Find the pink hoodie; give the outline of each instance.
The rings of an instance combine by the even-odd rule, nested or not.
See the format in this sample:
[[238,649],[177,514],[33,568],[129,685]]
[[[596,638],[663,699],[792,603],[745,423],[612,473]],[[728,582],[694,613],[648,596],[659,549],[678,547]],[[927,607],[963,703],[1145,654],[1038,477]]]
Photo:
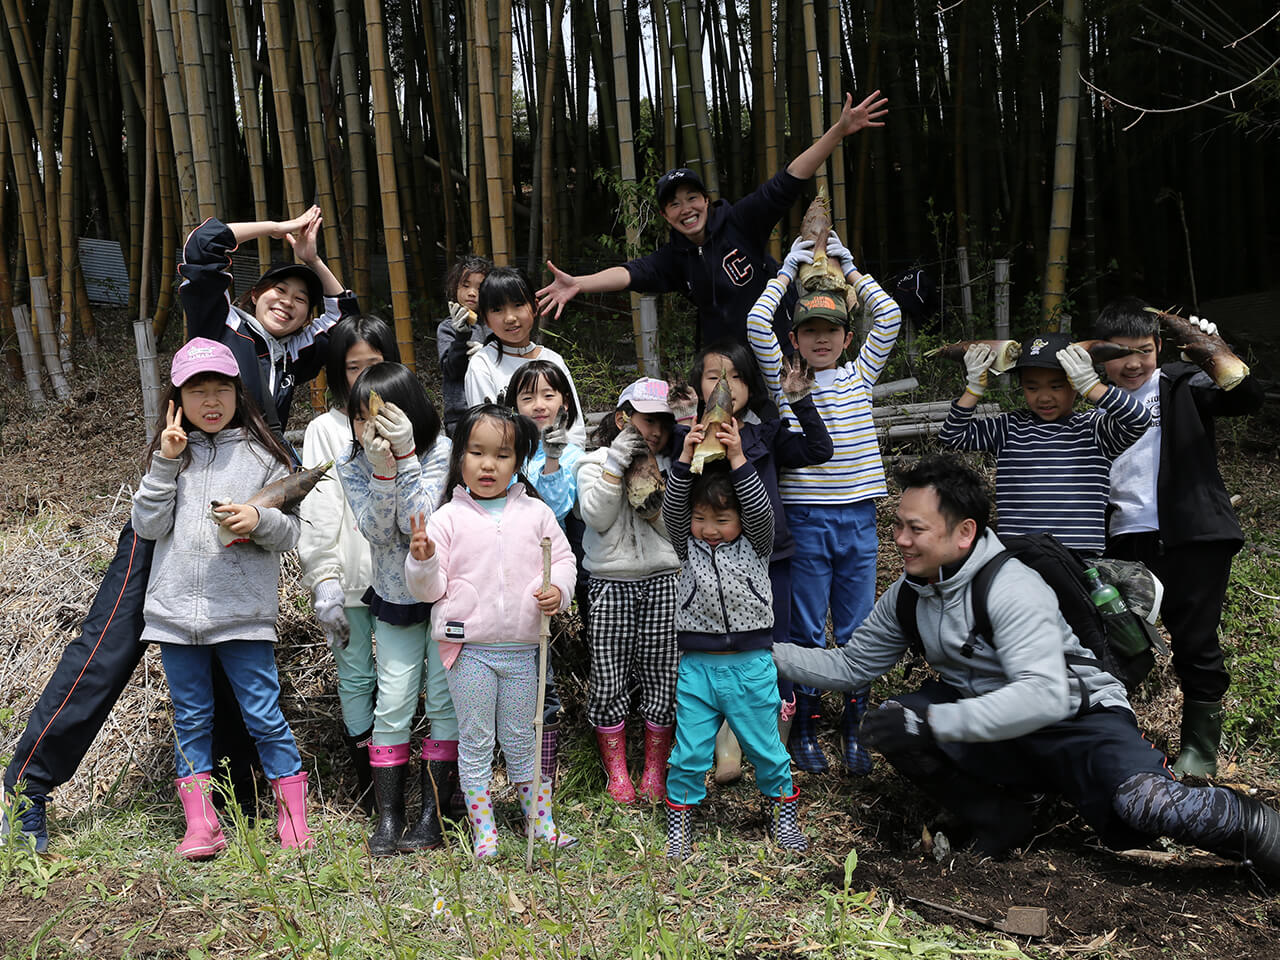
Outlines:
[[435,555],[423,563],[408,555],[404,565],[409,592],[420,601],[431,603],[432,636],[439,644],[443,664],[451,668],[464,643],[538,643],[542,617],[533,593],[542,587],[542,537],[550,538],[552,545],[551,583],[561,591],[561,611],[566,610],[573,596],[577,568],[569,544],[549,506],[526,495],[523,484],[515,483],[507,491],[506,503],[498,523],[461,485],[455,488],[451,501],[434,511],[427,522],[427,534],[435,545]]

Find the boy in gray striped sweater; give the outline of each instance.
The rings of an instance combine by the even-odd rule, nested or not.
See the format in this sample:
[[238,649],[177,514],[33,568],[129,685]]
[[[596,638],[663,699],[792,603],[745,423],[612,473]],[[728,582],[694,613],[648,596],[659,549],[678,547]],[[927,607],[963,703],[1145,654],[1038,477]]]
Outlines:
[[[1105,545],[1105,519],[1112,461],[1138,440],[1152,423],[1147,409],[1124,391],[1101,383],[1088,351],[1061,334],[1041,334],[1024,342],[1016,368],[1028,410],[978,421],[972,413],[985,391],[989,369],[995,358],[989,347],[974,343],[965,353],[966,391],[953,403],[938,439],[952,449],[985,451],[997,455],[996,498],[1000,534],[1051,533],[1064,544],[1086,555],[1101,555]],[[1074,410],[1077,394],[1096,407],[1082,414]]]

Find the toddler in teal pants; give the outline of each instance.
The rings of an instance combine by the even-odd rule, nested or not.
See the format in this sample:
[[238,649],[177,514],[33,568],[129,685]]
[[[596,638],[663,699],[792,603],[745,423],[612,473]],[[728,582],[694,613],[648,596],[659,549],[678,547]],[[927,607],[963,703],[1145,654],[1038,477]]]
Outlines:
[[687,433],[679,460],[672,464],[663,500],[663,521],[683,565],[678,586],[677,641],[681,653],[676,692],[676,734],[666,786],[668,814],[668,857],[685,858],[692,852],[690,825],[692,810],[705,796],[705,774],[712,764],[716,733],[726,720],[756,770],[757,785],[765,797],[771,833],[780,846],[803,851],[808,844],[798,825],[798,791],[793,788],[789,756],[780,739],[777,724],[781,704],[771,652],[773,613],[768,564],[773,547],[774,516],[764,484],[743,452],[738,424],[732,420],[716,426],[716,437],[725,449],[727,463],[714,462],[698,477],[691,473],[692,454],[709,429],[699,424]]

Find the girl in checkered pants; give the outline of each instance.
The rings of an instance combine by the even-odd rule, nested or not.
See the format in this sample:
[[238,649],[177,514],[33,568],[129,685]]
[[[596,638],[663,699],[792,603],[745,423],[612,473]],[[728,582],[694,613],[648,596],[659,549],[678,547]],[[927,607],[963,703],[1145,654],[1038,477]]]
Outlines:
[[[607,793],[620,804],[632,803],[638,796],[627,769],[625,724],[632,692],[630,679],[633,673],[641,689],[640,711],[645,720],[645,759],[638,794],[653,803],[665,800],[665,776],[675,719],[674,699],[678,661],[675,633],[676,587],[680,563],[668,539],[660,512],[634,508],[628,489],[639,472],[666,471],[675,422],[664,381],[642,377],[621,393],[613,416],[603,419],[594,437],[599,448],[583,456],[577,467],[579,510],[586,527],[583,564],[590,575],[588,633],[592,657],[587,717],[595,727],[608,781]],[[657,464],[637,463],[652,457]]]

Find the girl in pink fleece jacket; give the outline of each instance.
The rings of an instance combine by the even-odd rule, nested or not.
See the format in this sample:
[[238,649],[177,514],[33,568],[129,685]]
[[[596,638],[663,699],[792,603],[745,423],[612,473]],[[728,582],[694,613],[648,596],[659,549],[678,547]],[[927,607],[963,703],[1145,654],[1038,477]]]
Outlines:
[[[457,427],[441,506],[428,518],[416,517],[404,573],[411,594],[431,605],[432,636],[438,641],[459,723],[459,774],[473,831],[474,852],[478,860],[496,856],[498,836],[489,794],[495,738],[502,746],[508,773],[538,839],[563,847],[577,840],[557,830],[551,815],[551,785],[544,782],[535,798],[531,787],[537,754],[533,726],[537,689],[537,655],[541,618],[568,608],[577,575],[571,549],[553,513],[518,470],[537,448],[539,434],[532,421],[507,408],[485,403],[470,409]],[[552,540],[551,587],[542,590],[542,538]]]

